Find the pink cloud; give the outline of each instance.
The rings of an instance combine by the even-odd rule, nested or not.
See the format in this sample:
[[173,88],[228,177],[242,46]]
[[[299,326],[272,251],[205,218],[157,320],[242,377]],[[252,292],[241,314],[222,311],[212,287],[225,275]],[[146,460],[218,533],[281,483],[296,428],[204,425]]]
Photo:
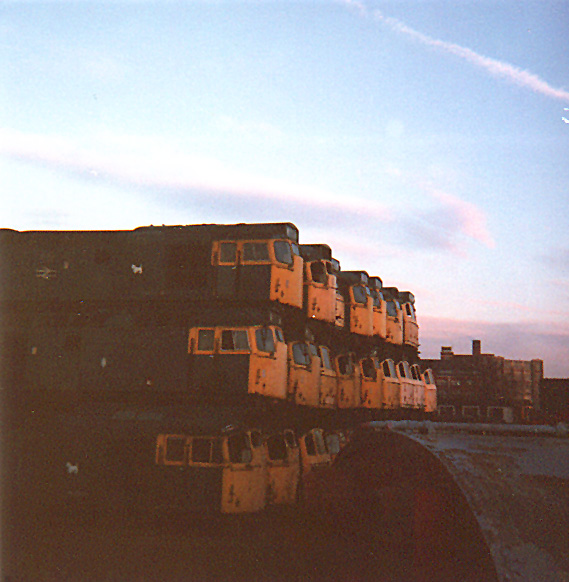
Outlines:
[[55,168],[91,180],[100,180],[127,186],[205,192],[231,201],[238,200],[262,203],[286,203],[302,207],[305,211],[335,213],[356,223],[362,221],[389,222],[393,220],[391,210],[384,205],[368,199],[359,201],[355,196],[348,199],[316,187],[281,180],[237,169],[217,159],[185,153],[162,139],[133,136],[102,135],[88,143],[66,137],[29,134],[9,129],[0,129],[0,154],[22,161]]
[[488,230],[486,216],[479,207],[472,203],[461,199],[455,196],[437,189],[429,189],[430,195],[440,203],[453,216],[456,225],[463,234],[491,248],[495,247],[495,242]]

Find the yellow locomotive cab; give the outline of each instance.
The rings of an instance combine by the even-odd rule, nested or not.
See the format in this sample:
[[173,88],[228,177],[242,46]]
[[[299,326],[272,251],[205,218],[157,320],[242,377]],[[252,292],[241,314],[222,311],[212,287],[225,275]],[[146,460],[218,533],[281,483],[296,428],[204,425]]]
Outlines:
[[288,345],[288,398],[296,404],[317,407],[319,404],[319,391],[321,364],[317,349],[312,343],[297,341]]
[[307,319],[314,319],[335,324],[336,318],[336,310],[337,274],[340,269],[338,261],[332,258],[330,246],[326,245],[300,245],[300,252],[304,262],[304,295],[305,311]]
[[156,503],[163,506],[168,506],[195,511],[209,510],[224,513],[240,513],[260,511],[266,504],[267,479],[266,462],[264,447],[259,431],[233,431],[228,434],[219,436],[171,434],[159,434],[156,443],[156,464],[159,471],[158,482],[163,484],[163,490],[158,489]]
[[386,302],[382,292],[382,280],[378,277],[369,277],[370,291],[373,304],[373,335],[381,338],[385,338],[387,333],[387,311]]
[[252,240],[214,241],[212,247],[212,264],[217,270],[217,292],[219,296],[229,300],[238,300],[242,301],[257,300],[272,301],[300,308],[303,306],[303,260],[300,256],[297,242],[284,239],[269,239],[267,240]]
[[337,396],[338,392],[337,377],[335,369],[334,369],[330,351],[327,346],[319,346],[318,349],[321,364],[319,386],[319,406],[322,408],[337,408]]
[[387,359],[381,362],[381,367],[384,385],[383,384],[382,407],[386,409],[393,410],[400,407],[401,397],[401,385],[394,362],[390,359]]
[[397,373],[400,383],[400,404],[401,408],[414,408],[415,398],[415,387],[410,366],[407,361],[400,361],[396,367]]
[[330,465],[331,461],[331,457],[326,445],[324,431],[319,428],[313,428],[306,433],[299,439],[301,462],[301,471],[303,476],[313,471],[321,469]]
[[284,400],[287,394],[287,349],[282,332],[278,326],[228,327],[224,326],[191,328],[189,335],[189,347],[192,389],[215,397],[216,390],[234,396],[253,394]]
[[408,345],[416,349],[419,345],[419,329],[416,316],[414,295],[407,291],[405,292],[399,292],[398,296],[401,307],[403,320],[403,342]]
[[386,331],[386,339],[389,343],[397,345],[402,345],[403,341],[403,317],[401,307],[398,301],[393,298],[388,298],[386,305],[387,312]]
[[299,446],[293,431],[289,429],[267,436],[265,443],[267,454],[268,488],[268,504],[279,505],[285,504],[289,505],[295,503],[297,499],[297,491],[300,474],[300,453]]
[[415,387],[414,396],[414,408],[421,410],[425,410],[425,384],[421,374],[420,368],[418,364],[411,365],[411,370],[413,381]]
[[437,389],[432,369],[427,369],[422,375],[423,380],[425,385],[425,412],[430,413],[434,413],[437,409]]
[[356,408],[360,406],[361,390],[361,379],[359,366],[357,364],[355,353],[350,353],[338,355],[335,359],[337,377],[338,393],[338,408]]

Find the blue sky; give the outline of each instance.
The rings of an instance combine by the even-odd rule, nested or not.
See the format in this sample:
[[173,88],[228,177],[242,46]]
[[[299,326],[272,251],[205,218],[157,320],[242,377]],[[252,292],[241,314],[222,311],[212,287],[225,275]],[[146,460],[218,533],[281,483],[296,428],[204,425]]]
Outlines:
[[139,225],[290,221],[299,226],[302,243],[328,243],[344,269],[362,269],[416,295],[423,357],[438,357],[441,345],[452,345],[456,353],[470,353],[472,339],[482,339],[482,350],[514,359],[544,359],[546,377],[569,377],[569,3],[562,1],[299,1],[53,1],[7,1],[0,6],[0,226],[18,229],[131,229]]

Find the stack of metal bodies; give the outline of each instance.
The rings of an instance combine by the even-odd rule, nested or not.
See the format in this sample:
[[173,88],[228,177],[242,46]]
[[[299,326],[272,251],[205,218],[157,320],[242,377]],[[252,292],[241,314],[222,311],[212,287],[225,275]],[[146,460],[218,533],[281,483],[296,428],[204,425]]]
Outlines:
[[168,459],[159,452],[166,435],[184,435],[185,459],[194,436],[205,435],[220,437],[233,431],[259,429],[265,439],[290,428],[298,440],[318,427],[330,434],[366,421],[388,418],[417,418],[436,409],[436,389],[431,372],[420,369],[418,328],[412,293],[384,287],[380,278],[363,271],[342,271],[327,244],[299,244],[299,230],[291,223],[143,227],[128,231],[0,231],[2,385],[4,437],[10,443],[8,461],[18,483],[36,483],[51,495],[69,489],[69,481],[85,479],[87,493],[101,489],[125,497],[125,490],[134,496],[158,463]]

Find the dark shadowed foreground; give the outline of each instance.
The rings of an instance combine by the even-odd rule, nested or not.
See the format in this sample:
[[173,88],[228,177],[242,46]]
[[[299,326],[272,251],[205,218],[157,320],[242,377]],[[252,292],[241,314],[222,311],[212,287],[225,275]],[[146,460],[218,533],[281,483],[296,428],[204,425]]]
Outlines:
[[370,535],[366,524],[345,528],[322,517],[308,516],[296,507],[244,516],[219,516],[213,519],[185,515],[135,516],[121,517],[110,514],[91,515],[83,513],[49,514],[34,510],[21,514],[9,527],[5,524],[3,538],[10,541],[9,548],[5,548],[4,581],[31,581],[100,582],[222,580],[246,581],[331,580],[349,581],[368,580],[407,580],[405,556],[390,555],[390,549],[380,543],[377,533]]

